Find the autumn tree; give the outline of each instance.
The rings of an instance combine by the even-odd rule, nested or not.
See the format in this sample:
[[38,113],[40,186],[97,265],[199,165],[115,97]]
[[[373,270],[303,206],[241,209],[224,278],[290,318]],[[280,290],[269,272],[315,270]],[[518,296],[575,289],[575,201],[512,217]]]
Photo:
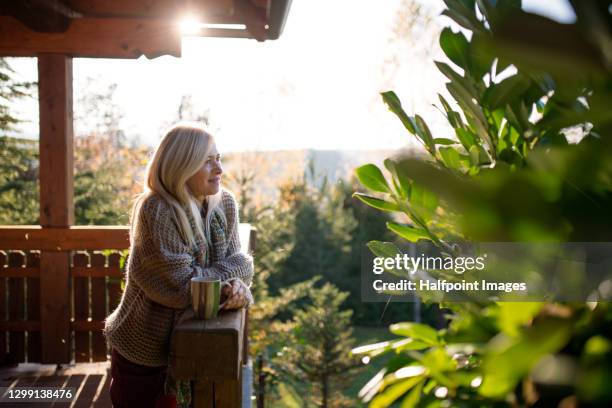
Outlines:
[[112,224],[128,224],[133,197],[140,192],[149,149],[142,146],[130,146],[121,125],[123,112],[115,101],[116,83],[101,87],[97,80],[88,79],[81,90],[75,109],[75,216],[77,224],[107,225]]

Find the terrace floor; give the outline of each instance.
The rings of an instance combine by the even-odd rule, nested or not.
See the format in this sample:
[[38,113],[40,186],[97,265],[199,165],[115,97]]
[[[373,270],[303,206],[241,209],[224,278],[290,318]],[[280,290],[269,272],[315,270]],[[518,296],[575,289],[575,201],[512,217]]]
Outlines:
[[53,404],[40,402],[36,403],[24,403],[14,404],[20,408],[39,407],[86,408],[90,407],[99,408],[112,408],[109,394],[110,378],[110,362],[102,362],[100,363],[82,363],[58,366],[54,364],[45,364],[23,363],[13,367],[0,367],[0,387],[29,386],[41,387],[45,386],[62,387],[75,387],[77,390],[75,398],[72,402],[57,402]]

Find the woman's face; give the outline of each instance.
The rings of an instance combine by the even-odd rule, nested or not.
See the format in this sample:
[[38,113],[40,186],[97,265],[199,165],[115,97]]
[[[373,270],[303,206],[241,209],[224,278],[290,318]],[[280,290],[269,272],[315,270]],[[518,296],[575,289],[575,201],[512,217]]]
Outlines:
[[195,197],[202,200],[207,196],[216,194],[220,190],[221,176],[223,172],[221,164],[221,158],[214,143],[203,166],[192,176],[187,181],[187,186]]

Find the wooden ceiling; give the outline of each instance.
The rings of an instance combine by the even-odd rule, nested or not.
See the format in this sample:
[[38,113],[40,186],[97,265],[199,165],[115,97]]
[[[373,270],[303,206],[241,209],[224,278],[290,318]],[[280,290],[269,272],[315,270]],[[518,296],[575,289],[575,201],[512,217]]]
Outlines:
[[181,40],[180,21],[187,17],[208,24],[196,33],[190,35],[214,37],[254,38],[260,41],[277,39],[281,34],[292,0],[9,0],[0,2],[0,56],[35,56],[41,53],[58,53],[76,57],[137,58],[143,55],[149,58],[165,55],[181,56]]

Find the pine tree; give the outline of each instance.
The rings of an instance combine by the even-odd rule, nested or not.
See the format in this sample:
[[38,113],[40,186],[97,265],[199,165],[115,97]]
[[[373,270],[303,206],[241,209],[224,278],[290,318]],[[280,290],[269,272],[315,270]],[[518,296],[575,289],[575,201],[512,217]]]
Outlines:
[[30,90],[34,84],[27,82],[20,82],[14,79],[14,71],[5,59],[0,58],[0,156],[2,160],[0,164],[0,224],[37,224],[39,217],[38,190],[38,145],[37,141],[8,136],[8,133],[16,130],[15,126],[23,121],[11,112],[11,103],[16,100],[30,95]]
[[351,320],[352,310],[341,310],[341,305],[348,296],[348,292],[340,292],[333,284],[327,283],[320,288],[313,289],[309,296],[310,304],[302,309],[295,311],[292,321],[292,329],[287,339],[287,345],[277,357],[277,361],[283,372],[296,383],[309,386],[313,391],[306,394],[312,403],[322,408],[352,406],[351,402],[342,393],[343,388],[351,382],[346,380],[352,369],[358,367],[358,360],[349,354],[353,346]]

